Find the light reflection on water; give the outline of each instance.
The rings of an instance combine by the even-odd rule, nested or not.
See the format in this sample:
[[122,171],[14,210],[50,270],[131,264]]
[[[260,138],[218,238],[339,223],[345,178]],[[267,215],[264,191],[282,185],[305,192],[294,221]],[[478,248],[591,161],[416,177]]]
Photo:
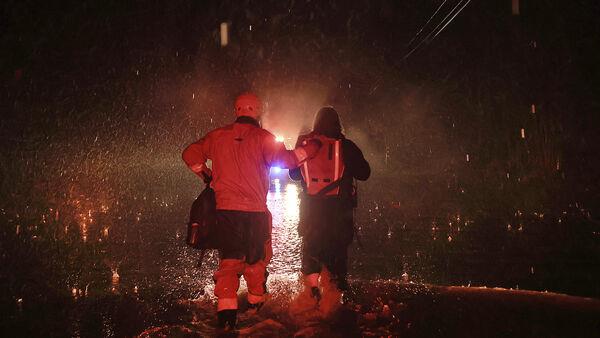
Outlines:
[[278,181],[275,181],[273,190],[269,192],[267,199],[267,203],[273,218],[272,240],[273,250],[273,257],[269,266],[269,270],[272,276],[276,279],[296,280],[300,270],[301,246],[300,238],[297,232],[297,227],[299,215],[299,188],[295,183],[287,182],[282,184]]
[[[297,227],[299,216],[299,186],[284,179],[276,179],[271,182],[271,188],[267,197],[268,207],[272,214],[272,236],[273,256],[268,267],[269,275],[267,287],[270,293],[275,294],[282,292],[290,295],[298,291],[301,262],[301,242],[297,232]],[[170,292],[178,290],[190,290],[192,298],[205,299],[214,299],[214,290],[213,273],[217,266],[217,259],[218,255],[216,251],[209,251],[205,257],[201,270],[196,267],[200,253],[186,246],[182,238],[178,238],[179,228],[174,231],[174,235],[171,239],[171,245],[164,246],[163,257],[159,274],[160,283]],[[246,282],[241,277],[240,284],[240,293],[246,292]],[[134,285],[139,288],[133,292],[143,292],[144,285]],[[201,294],[197,293],[201,290],[205,291]],[[149,251],[157,252],[156,248]],[[141,270],[134,273],[140,274]]]
[[[199,256],[199,252],[186,246],[180,234],[185,230],[184,220],[187,216],[187,206],[182,206],[181,210],[174,208],[175,204],[158,198],[147,201],[145,197],[137,198],[120,205],[119,201],[112,201],[105,196],[87,196],[83,194],[72,194],[63,207],[71,211],[59,215],[58,209],[42,214],[44,220],[48,216],[60,225],[62,239],[67,240],[75,232],[85,247],[93,248],[93,245],[101,243],[107,257],[95,265],[103,279],[109,277],[106,283],[94,281],[105,285],[105,290],[111,293],[115,293],[121,290],[137,294],[148,287],[152,280],[158,280],[168,291],[205,289],[207,295],[212,296],[213,283],[212,274],[215,269],[218,256],[216,252],[210,252],[206,255],[202,269],[196,268]],[[268,283],[269,289],[273,291],[282,288],[288,288],[297,283],[301,264],[301,242],[297,232],[299,213],[299,186],[283,177],[272,179],[266,202],[272,214],[272,234],[273,256],[268,268],[270,274]],[[89,271],[85,280],[80,277],[85,271],[77,269],[69,276],[70,283],[66,286],[75,299],[88,294],[79,290],[96,277],[91,276],[97,271]],[[240,291],[245,290],[245,284],[242,278]],[[17,224],[15,232],[19,234],[21,228]],[[180,218],[182,222],[178,223],[172,218]],[[117,270],[121,262],[123,267]],[[77,226],[71,227],[74,222]]]
[[[66,205],[47,209],[36,219],[41,219],[42,226],[28,225],[17,214],[9,221],[14,224],[16,236],[49,236],[78,248],[71,253],[77,260],[64,286],[74,300],[81,300],[91,295],[103,292],[121,295],[134,294],[136,298],[179,299],[202,298],[214,301],[212,275],[217,266],[217,252],[208,252],[201,269],[197,268],[199,252],[186,246],[184,242],[185,225],[190,203],[176,195],[143,196],[119,200],[102,195],[95,197],[79,194],[70,197]],[[426,282],[464,284],[473,280],[485,283],[510,287],[518,285],[542,289],[549,284],[542,273],[551,265],[540,256],[514,258],[513,252],[523,252],[522,245],[546,248],[550,245],[541,241],[540,232],[531,232],[537,229],[562,226],[562,217],[568,217],[564,210],[553,226],[552,217],[536,211],[529,219],[518,209],[513,218],[502,220],[500,227],[495,227],[493,222],[478,224],[466,213],[456,211],[436,217],[407,218],[399,204],[386,204],[377,199],[364,198],[355,215],[361,241],[349,247],[350,280],[397,279]],[[298,291],[301,262],[301,241],[297,232],[300,186],[280,176],[272,180],[267,202],[273,218],[272,237],[273,257],[268,267],[269,272],[268,289],[272,295],[292,294]],[[508,277],[501,266],[490,274],[487,262],[491,261],[511,267],[514,274]],[[59,231],[41,232],[42,227],[58,226]],[[494,244],[503,251],[488,253],[490,244]],[[245,292],[246,286],[242,278],[240,292]],[[494,230],[493,241],[485,236]],[[22,299],[22,295],[15,295],[14,300]],[[518,264],[521,269],[512,269]],[[89,252],[98,254],[90,257]]]
[[[184,244],[185,223],[191,202],[176,195],[165,195],[116,199],[78,195],[59,207],[46,209],[32,217],[42,223],[30,222],[17,214],[5,218],[13,226],[15,239],[52,240],[72,246],[73,250],[59,253],[75,263],[68,265],[70,274],[61,285],[75,306],[85,307],[95,302],[108,302],[130,297],[145,311],[139,318],[151,317],[158,322],[180,310],[177,305],[193,299],[206,316],[193,321],[211,320],[214,307],[213,273],[217,267],[217,252],[207,252],[202,268],[197,267],[199,253]],[[496,222],[477,223],[468,213],[456,211],[438,216],[408,218],[398,204],[386,204],[377,199],[364,198],[355,214],[362,241],[351,246],[349,254],[350,282],[377,280],[421,281],[459,285],[494,285],[539,289],[555,286],[547,273],[557,261],[549,243],[541,242],[555,237],[541,237],[550,229],[575,231],[567,211],[561,212],[555,222],[551,216],[537,211],[528,217],[518,209],[513,217]],[[301,242],[297,232],[299,216],[299,185],[282,178],[273,181],[266,200],[273,217],[272,240],[274,254],[269,269],[268,289],[272,300],[284,305],[300,289]],[[76,337],[89,317],[105,318],[103,335],[114,333],[118,316],[106,309],[100,317],[96,308],[76,313],[71,331]],[[24,304],[35,304],[36,298],[21,293],[13,295],[15,312],[22,314]],[[524,256],[528,247],[546,250],[551,259],[541,255]],[[569,270],[570,274],[579,274],[580,281],[595,273]],[[591,226],[577,232],[583,234],[585,229],[591,229],[593,240],[597,241],[598,229]],[[585,284],[582,292],[595,292],[589,285]],[[242,277],[240,293],[246,292],[246,285]],[[138,324],[140,329],[149,324],[142,320]]]

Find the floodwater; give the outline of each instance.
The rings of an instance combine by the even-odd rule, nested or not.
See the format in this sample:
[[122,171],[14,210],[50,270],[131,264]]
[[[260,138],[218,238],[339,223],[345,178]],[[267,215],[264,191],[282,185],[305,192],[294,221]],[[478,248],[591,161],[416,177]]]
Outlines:
[[[565,211],[557,221],[548,216],[534,215],[528,218],[518,214],[508,223],[483,228],[476,226],[480,221],[457,212],[443,217],[424,216],[406,219],[396,205],[369,198],[381,189],[376,184],[362,190],[361,205],[356,211],[357,239],[350,250],[350,281],[353,300],[334,319],[300,324],[287,310],[300,290],[300,240],[297,230],[300,187],[282,174],[275,177],[268,195],[268,204],[273,216],[273,256],[268,284],[271,300],[258,317],[239,317],[247,335],[288,335],[325,336],[436,335],[440,334],[470,336],[457,328],[456,321],[490,320],[490,325],[481,324],[479,333],[504,332],[516,336],[529,336],[531,330],[542,334],[556,325],[579,325],[577,333],[585,335],[594,327],[600,306],[594,299],[562,296],[551,294],[533,296],[510,289],[548,290],[594,297],[598,290],[593,278],[598,275],[597,257],[588,254],[598,249],[598,238],[591,233],[582,241],[579,233],[564,230],[578,225],[582,232],[590,230],[579,219]],[[79,198],[74,193],[65,203],[64,210],[48,209],[40,216],[41,225],[29,226],[22,222],[25,216],[3,215],[8,224],[6,236],[33,242],[29,250],[36,254],[48,252],[39,262],[24,260],[27,264],[40,264],[39,279],[22,285],[11,285],[9,304],[2,305],[6,316],[2,323],[4,333],[28,336],[108,336],[213,335],[215,321],[212,273],[216,267],[216,253],[210,252],[198,268],[199,253],[185,245],[185,226],[190,200],[178,195],[143,195],[121,200]],[[512,322],[508,331],[500,331],[488,314],[478,319],[479,308],[497,307],[499,298],[503,305],[496,315]],[[14,264],[3,270],[18,284],[19,269],[30,269],[4,254],[3,260]],[[525,319],[528,313],[535,314],[544,307],[541,323],[531,329]],[[504,287],[504,293],[472,292],[477,286]],[[552,239],[563,241],[562,256],[556,253]],[[430,284],[466,286],[458,291]],[[424,323],[430,319],[437,321],[437,331]],[[23,250],[7,245],[10,253]],[[245,288],[243,280],[240,294],[243,299]],[[565,337],[574,332],[567,329]],[[557,234],[548,234],[548,228]]]

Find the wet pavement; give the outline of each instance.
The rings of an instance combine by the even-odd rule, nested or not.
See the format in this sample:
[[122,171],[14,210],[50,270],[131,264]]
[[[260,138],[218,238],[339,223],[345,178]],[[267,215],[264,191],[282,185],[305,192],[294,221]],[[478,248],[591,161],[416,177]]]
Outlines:
[[[593,250],[596,237],[578,242],[579,249],[562,234],[563,250],[568,250],[562,260],[551,254],[547,260],[543,254],[552,243],[537,230],[535,226],[552,226],[551,216],[545,215],[542,224],[536,214],[528,218],[518,215],[516,224],[525,228],[488,227],[485,237],[478,229],[476,220],[460,212],[441,217],[405,218],[393,204],[365,198],[356,215],[359,239],[350,249],[350,274],[351,294],[345,294],[346,304],[327,316],[312,308],[299,317],[292,309],[299,293],[300,241],[297,232],[299,187],[283,177],[273,180],[267,201],[273,214],[273,237],[274,257],[269,267],[270,275],[268,285],[271,299],[257,316],[240,315],[240,334],[248,336],[326,336],[503,337],[507,336],[538,337],[593,337],[598,332],[599,304],[598,299],[516,290],[531,288],[540,291],[568,286],[566,277],[554,278],[551,267],[555,264],[565,274],[570,271],[571,285],[581,285],[582,297],[596,292],[589,279],[596,274],[593,257],[577,256],[577,250]],[[0,327],[4,336],[169,336],[211,336],[215,334],[215,299],[213,295],[212,271],[216,268],[216,253],[209,252],[201,269],[197,266],[199,253],[184,244],[187,198],[177,195],[140,195],[119,200],[73,194],[62,208],[46,209],[40,216],[31,211],[38,223],[26,223],[26,215],[2,215],[8,226],[3,229],[5,255],[2,259],[9,292],[3,295],[3,317]],[[557,225],[578,224],[566,213]],[[242,282],[240,297],[243,305],[246,285]],[[569,268],[563,267],[565,257],[571,257]],[[501,286],[505,289],[476,287],[481,285]],[[465,287],[435,286],[431,284],[460,285]],[[528,244],[537,250],[523,250]],[[366,190],[363,195],[373,196],[373,192]]]
[[[352,284],[353,300],[343,305],[327,318],[317,312],[311,321],[301,320],[289,312],[289,299],[281,295],[275,295],[259,314],[248,317],[241,313],[239,328],[232,336],[359,337],[573,337],[596,337],[600,326],[600,300],[549,293],[487,288],[447,287],[427,285],[406,284],[395,281],[376,281],[370,283],[358,282]],[[211,307],[211,302],[199,301],[187,303],[193,318],[189,323],[150,328],[142,333],[141,337],[182,336],[204,336],[218,334],[209,323],[199,320],[198,312],[209,315],[205,310]]]

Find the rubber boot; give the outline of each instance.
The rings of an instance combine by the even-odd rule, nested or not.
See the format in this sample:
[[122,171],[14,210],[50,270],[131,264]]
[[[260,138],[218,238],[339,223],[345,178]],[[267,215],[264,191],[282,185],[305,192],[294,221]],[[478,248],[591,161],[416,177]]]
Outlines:
[[260,302],[255,304],[249,303],[248,303],[246,312],[245,313],[246,316],[252,316],[257,314],[260,310],[264,304],[264,302]]
[[312,321],[320,316],[317,309],[320,298],[320,292],[318,286],[318,281],[319,275],[316,274],[312,275],[303,275],[303,287],[301,292],[291,302],[289,308],[290,315],[296,321],[298,325],[304,325]]
[[311,287],[311,294],[313,298],[317,301],[317,304],[321,299],[321,293],[318,287]]
[[331,274],[325,269],[321,273],[321,283],[323,292],[319,304],[319,310],[324,318],[328,318],[332,316],[335,312],[341,308],[342,304],[342,293],[337,286],[336,282],[332,278]]
[[218,324],[217,328],[220,330],[228,331],[233,330],[235,330],[237,319],[237,310],[232,310],[231,309],[227,310],[217,311]]

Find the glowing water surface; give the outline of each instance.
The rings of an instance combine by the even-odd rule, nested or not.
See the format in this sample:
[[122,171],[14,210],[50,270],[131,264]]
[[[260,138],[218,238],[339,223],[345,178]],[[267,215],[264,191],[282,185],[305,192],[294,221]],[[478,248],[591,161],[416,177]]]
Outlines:
[[[213,333],[215,304],[213,274],[217,267],[217,254],[214,250],[207,253],[202,266],[198,267],[200,252],[185,245],[185,226],[191,202],[200,189],[195,185],[184,195],[176,188],[167,193],[159,189],[135,196],[87,196],[84,189],[72,189],[65,205],[47,209],[40,215],[32,215],[29,222],[21,215],[2,214],[12,228],[13,239],[6,243],[34,243],[46,251],[40,261],[46,274],[52,271],[64,271],[67,278],[53,281],[50,289],[57,294],[66,294],[67,300],[62,297],[63,307],[71,310],[53,331],[58,335],[68,332],[73,335],[108,335],[112,333],[130,336],[150,328],[172,323],[193,323],[199,331],[209,335]],[[527,218],[520,211],[506,219],[482,219],[475,221],[466,213],[456,211],[448,215],[424,215],[417,218],[407,217],[396,203],[386,203],[375,197],[383,191],[380,186],[366,184],[361,192],[356,218],[358,240],[349,249],[349,268],[351,285],[358,293],[367,294],[375,284],[384,285],[379,291],[386,293],[388,288],[402,288],[402,282],[422,282],[446,285],[481,285],[540,290],[564,287],[564,283],[556,285],[552,268],[558,264],[584,291],[595,292],[584,282],[594,274],[592,255],[578,254],[572,243],[560,238],[561,247],[569,243],[572,249],[562,256],[557,256],[547,241],[568,230],[576,234],[585,234],[586,242],[577,241],[577,246],[589,251],[594,248],[596,230],[563,212],[555,219],[539,213]],[[268,286],[271,312],[279,319],[300,288],[301,242],[297,232],[300,187],[283,176],[272,180],[267,203],[273,216],[272,233],[273,257],[268,267],[269,273]],[[12,316],[26,324],[38,319],[36,313],[54,311],[54,303],[45,303],[33,289],[21,288],[11,295],[13,302]],[[582,257],[581,264],[591,269],[566,268],[565,263]],[[529,247],[547,251],[548,255],[527,255]],[[55,250],[46,243],[65,245],[69,250]],[[242,277],[239,295],[245,294],[246,286]],[[131,318],[124,316],[123,312],[139,314]],[[29,259],[15,256],[15,260]]]
[[[267,203],[272,216],[272,240],[273,256],[268,267],[269,275],[267,283],[267,287],[270,293],[276,293],[281,291],[289,295],[297,293],[300,286],[299,282],[301,263],[301,239],[298,234],[297,227],[299,216],[299,195],[300,187],[295,183],[278,179],[274,179],[267,197]],[[205,297],[214,298],[212,278],[209,272],[216,268],[216,253],[212,251],[209,255],[209,262],[205,263],[204,268],[201,274],[203,278],[202,282],[205,286]],[[246,292],[246,284],[242,277],[240,287],[240,293]],[[192,279],[186,279],[191,286],[199,282]],[[180,263],[189,266],[193,266],[183,258]],[[190,249],[184,248],[185,255],[188,259]]]
[[301,266],[300,262],[301,256],[301,243],[298,235],[297,228],[299,213],[299,187],[293,183],[285,183],[282,185],[279,181],[275,180],[273,190],[268,193],[268,206],[272,214],[273,220],[272,240],[273,248],[273,256],[269,270],[274,278],[291,280],[296,279]]

